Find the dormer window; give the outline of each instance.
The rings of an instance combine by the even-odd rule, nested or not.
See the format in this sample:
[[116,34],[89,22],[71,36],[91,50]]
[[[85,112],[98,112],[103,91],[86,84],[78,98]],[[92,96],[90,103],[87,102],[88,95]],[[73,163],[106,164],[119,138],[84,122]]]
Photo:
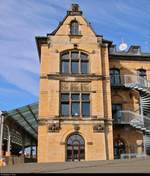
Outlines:
[[73,35],[79,35],[79,25],[77,21],[75,20],[71,22],[70,25],[70,34]]

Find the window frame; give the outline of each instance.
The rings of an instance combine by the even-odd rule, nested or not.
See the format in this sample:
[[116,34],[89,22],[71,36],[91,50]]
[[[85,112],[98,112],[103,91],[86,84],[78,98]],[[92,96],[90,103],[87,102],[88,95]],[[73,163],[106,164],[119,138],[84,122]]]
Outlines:
[[[63,117],[68,117],[77,118],[75,117],[82,118],[89,118],[91,115],[91,108],[90,110],[91,106],[90,93],[84,92],[80,93],[82,92],[61,92],[60,95],[60,116]],[[62,103],[68,103],[69,105],[69,115],[62,115]],[[76,115],[78,116],[72,114],[72,104],[75,103],[79,103],[79,115]],[[89,103],[89,114],[87,115],[83,115],[82,111],[83,113],[82,104],[85,103]],[[65,100],[67,101],[61,99],[62,95],[66,95],[65,94],[69,95],[68,98],[69,96],[69,100]],[[79,95],[79,99],[78,100],[72,99],[72,95]],[[83,100],[82,97],[84,95],[88,95],[89,97],[89,99],[87,100]]]
[[[121,84],[121,78],[120,69],[118,68],[111,68],[110,71],[110,80],[111,86],[120,86]],[[111,74],[111,72],[112,72],[112,73]],[[116,75],[116,73],[117,73],[117,74]]]
[[[90,68],[89,65],[90,64],[89,61],[89,56],[86,52],[78,50],[70,50],[68,51],[62,52],[60,55],[60,73],[63,74],[79,74],[84,75],[89,74],[90,70],[88,69]],[[76,67],[78,67],[78,71],[74,73],[72,71],[72,65],[73,61],[74,63],[76,62],[78,66]],[[68,65],[67,69],[63,71],[63,64],[64,62],[68,63]],[[78,56],[75,58],[72,57],[72,53],[78,53]],[[84,69],[82,69],[82,63],[86,63],[86,68]],[[67,54],[68,54],[68,58],[63,58],[63,55]],[[86,72],[84,72],[81,70],[86,70]],[[85,55],[85,57],[82,57],[82,55]]]
[[72,20],[70,23],[70,35],[79,35],[79,24],[77,20]]
[[[120,115],[120,117],[117,115],[115,116],[116,113],[113,116],[113,107],[115,106],[115,107],[117,107],[117,106],[119,107],[119,106],[121,107],[119,111],[123,110],[123,104],[120,103],[114,103],[112,104],[112,119],[114,119],[114,122],[117,122],[118,123],[119,121],[121,121],[122,117],[123,114]],[[117,108],[114,109],[117,110]],[[120,118],[120,119],[119,119]]]

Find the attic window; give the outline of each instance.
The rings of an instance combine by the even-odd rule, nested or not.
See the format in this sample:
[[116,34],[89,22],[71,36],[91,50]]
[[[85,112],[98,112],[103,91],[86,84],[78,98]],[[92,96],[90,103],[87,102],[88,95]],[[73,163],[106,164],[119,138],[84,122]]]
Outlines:
[[73,35],[79,35],[79,25],[77,21],[75,20],[73,21],[71,21],[70,26],[70,34]]

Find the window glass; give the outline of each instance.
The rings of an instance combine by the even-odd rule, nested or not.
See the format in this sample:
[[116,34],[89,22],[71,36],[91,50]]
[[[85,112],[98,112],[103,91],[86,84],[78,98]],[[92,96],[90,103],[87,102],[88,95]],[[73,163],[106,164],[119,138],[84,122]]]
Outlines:
[[82,94],[82,100],[90,101],[89,100],[89,94]]
[[69,94],[61,94],[61,101],[69,101]]
[[71,72],[74,73],[79,73],[79,63],[75,61],[72,61],[71,64]]
[[62,61],[61,66],[62,68],[61,69],[62,73],[69,73],[69,61]]
[[81,73],[83,74],[87,74],[88,72],[88,62],[83,61],[85,62],[81,61]]
[[121,83],[120,74],[120,70],[118,69],[111,69],[110,71],[111,85],[120,85]]
[[80,53],[73,51],[75,52],[71,52],[71,58],[74,59],[78,59],[78,54]]
[[61,55],[61,59],[69,59],[69,53],[68,52]]
[[70,33],[73,35],[78,35],[79,34],[78,27],[78,22],[76,21],[72,21],[70,27]]
[[61,103],[61,115],[64,116],[69,116],[69,103]]
[[122,116],[121,109],[122,111],[122,104],[113,104],[112,107],[112,115],[115,121],[120,121]]
[[82,102],[82,116],[90,116],[90,103],[86,102]]
[[80,103],[74,103],[74,101],[71,105],[71,110],[72,116],[79,116],[80,114]]
[[71,97],[72,100],[79,100],[80,96],[79,98],[79,94],[72,94]]
[[88,60],[88,55],[84,53],[81,52],[81,57],[80,55],[81,59],[82,60]]

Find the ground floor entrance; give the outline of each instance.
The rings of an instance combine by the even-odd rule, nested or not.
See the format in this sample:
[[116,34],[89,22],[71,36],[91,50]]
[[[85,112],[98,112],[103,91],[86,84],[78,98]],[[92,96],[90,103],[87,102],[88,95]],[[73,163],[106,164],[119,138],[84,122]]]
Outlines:
[[70,135],[67,139],[66,144],[66,160],[69,161],[77,161],[84,160],[85,158],[85,144],[84,140],[82,136],[78,134],[74,134]]

